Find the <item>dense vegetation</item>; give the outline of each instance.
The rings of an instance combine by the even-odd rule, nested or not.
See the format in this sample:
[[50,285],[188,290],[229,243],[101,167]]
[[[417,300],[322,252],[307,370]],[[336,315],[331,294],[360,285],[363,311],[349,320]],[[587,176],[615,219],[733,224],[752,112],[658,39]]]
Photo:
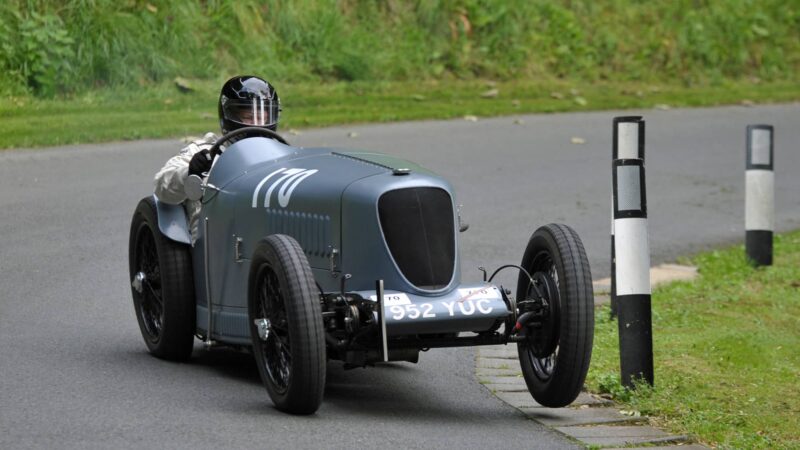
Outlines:
[[684,84],[713,83],[726,79],[796,80],[800,62],[800,0],[678,0],[655,2],[625,0],[202,0],[4,0],[0,6],[0,94],[49,96],[107,86],[148,86],[177,76],[217,80],[237,72],[259,73],[279,82],[378,80],[555,78],[582,80],[678,80]]

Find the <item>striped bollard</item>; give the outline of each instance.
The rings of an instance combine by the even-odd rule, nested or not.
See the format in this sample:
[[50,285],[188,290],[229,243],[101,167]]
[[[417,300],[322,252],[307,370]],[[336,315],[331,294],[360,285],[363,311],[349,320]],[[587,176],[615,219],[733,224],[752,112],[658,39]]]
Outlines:
[[748,260],[755,266],[772,265],[774,214],[774,151],[773,140],[774,130],[771,125],[748,125],[747,130],[745,215],[746,245],[746,252]]
[[649,274],[650,264],[647,224],[647,213],[644,160],[645,121],[638,117],[616,117],[613,122],[614,149],[612,166],[613,170],[614,266],[614,294],[618,319],[620,347],[620,361],[622,384],[627,387],[634,387],[634,379],[642,379],[652,386],[654,381],[651,304],[651,290]]

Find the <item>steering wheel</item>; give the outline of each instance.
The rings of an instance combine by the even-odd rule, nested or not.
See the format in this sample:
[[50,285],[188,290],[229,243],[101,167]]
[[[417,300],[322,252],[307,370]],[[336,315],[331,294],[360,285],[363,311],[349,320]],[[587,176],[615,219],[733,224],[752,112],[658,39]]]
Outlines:
[[219,156],[222,152],[220,149],[222,144],[236,137],[246,134],[255,134],[277,140],[279,142],[286,145],[290,145],[285,139],[276,132],[266,128],[258,127],[244,127],[232,131],[219,138],[209,150],[212,157]]

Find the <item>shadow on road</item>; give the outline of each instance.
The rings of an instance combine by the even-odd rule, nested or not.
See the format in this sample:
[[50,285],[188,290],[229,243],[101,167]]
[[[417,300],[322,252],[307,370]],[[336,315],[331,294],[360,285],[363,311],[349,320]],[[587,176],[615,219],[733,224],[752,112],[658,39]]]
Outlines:
[[226,348],[195,351],[191,360],[191,364],[199,365],[209,369],[227,378],[233,379],[260,385],[261,381],[255,361],[251,354]]
[[[336,412],[386,419],[393,418],[423,423],[434,419],[441,423],[450,421],[479,420],[485,419],[480,407],[464,408],[452,391],[441,391],[431,384],[431,373],[422,366],[405,363],[380,364],[370,367],[345,370],[339,361],[331,361],[327,367],[325,396],[320,414]],[[261,387],[261,381],[252,354],[226,349],[209,350],[196,350],[188,365],[194,370],[212,373],[233,381]],[[255,402],[247,401],[243,408],[252,413],[265,413],[269,415],[277,413],[264,390],[264,397]],[[470,377],[454,379],[453,390],[458,391],[476,382]]]

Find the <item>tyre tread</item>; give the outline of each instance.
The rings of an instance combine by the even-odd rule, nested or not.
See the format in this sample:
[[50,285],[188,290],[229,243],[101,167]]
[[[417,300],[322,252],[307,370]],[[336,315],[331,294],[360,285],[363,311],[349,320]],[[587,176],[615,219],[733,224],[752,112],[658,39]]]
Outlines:
[[[524,346],[519,346],[520,361],[525,379],[531,393],[537,401],[545,406],[554,407],[566,406],[576,398],[583,386],[591,357],[593,334],[593,297],[590,272],[587,255],[579,237],[573,229],[564,224],[549,224],[536,230],[530,240],[523,259],[524,267],[528,258],[532,258],[533,246],[542,245],[541,241],[554,246],[550,251],[554,253],[552,257],[561,261],[561,270],[559,283],[561,294],[561,331],[559,343],[559,352],[553,374],[545,383],[539,380],[533,372],[532,366]],[[518,285],[518,298],[521,291]],[[520,286],[524,278],[520,277]]]
[[[195,302],[191,252],[187,245],[170,240],[159,231],[155,201],[151,195],[142,199],[138,204],[132,219],[129,243],[129,260],[130,278],[132,279],[136,271],[135,262],[137,231],[143,223],[149,228],[155,242],[158,261],[161,278],[162,298],[164,305],[164,314],[161,337],[156,344],[149,341],[143,328],[137,306],[136,313],[144,339],[151,354],[160,358],[177,361],[184,361],[190,358],[192,353],[196,319],[195,312]],[[137,294],[133,292],[135,300]]]
[[[296,240],[286,235],[270,235],[260,241],[254,254],[251,272],[251,289],[254,285],[257,266],[260,262],[272,259],[283,267],[277,272],[279,277],[284,277],[289,292],[286,300],[287,316],[290,322],[290,337],[292,344],[292,371],[289,389],[282,395],[272,390],[267,375],[263,372],[259,361],[259,370],[262,375],[262,379],[273,401],[279,409],[296,414],[311,414],[318,409],[324,393],[326,365],[325,345],[320,306],[317,297],[316,285],[307,258]],[[251,291],[250,307],[255,306]],[[252,339],[259,339],[254,334]]]

